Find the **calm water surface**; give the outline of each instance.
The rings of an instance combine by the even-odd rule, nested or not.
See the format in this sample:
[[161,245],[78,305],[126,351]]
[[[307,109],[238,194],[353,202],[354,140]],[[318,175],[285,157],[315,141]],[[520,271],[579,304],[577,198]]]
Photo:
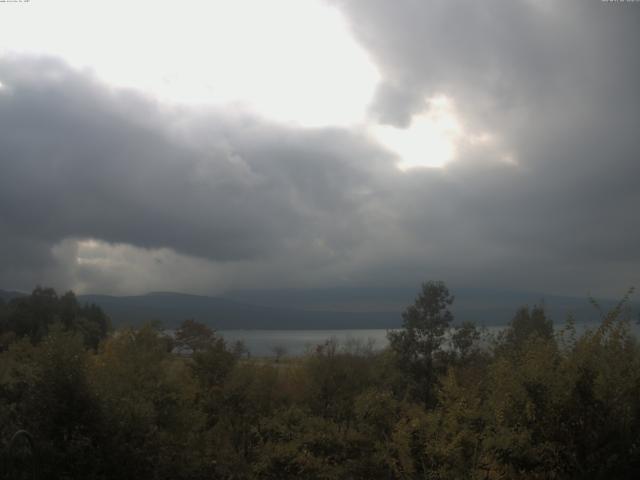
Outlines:
[[269,356],[274,355],[274,348],[283,347],[287,355],[300,355],[330,339],[335,339],[341,346],[353,342],[360,342],[364,343],[371,342],[374,349],[383,349],[388,343],[386,337],[387,329],[358,329],[356,330],[221,330],[217,332],[231,345],[238,340],[243,341],[252,356]]
[[[230,345],[238,341],[243,341],[252,356],[274,356],[274,348],[283,348],[287,355],[301,355],[331,339],[336,340],[340,346],[356,342],[363,344],[371,343],[373,350],[384,349],[389,344],[386,336],[388,329],[353,329],[351,330],[221,330],[217,331]],[[577,324],[576,329],[579,334],[587,328],[597,327],[596,322],[586,324]],[[497,333],[505,327],[502,326],[485,327],[488,333]],[[632,329],[637,337],[640,332],[638,324],[632,324]]]

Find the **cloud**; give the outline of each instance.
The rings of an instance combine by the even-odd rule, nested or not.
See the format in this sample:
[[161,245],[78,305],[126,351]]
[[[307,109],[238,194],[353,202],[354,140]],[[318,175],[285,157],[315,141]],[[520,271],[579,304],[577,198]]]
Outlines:
[[0,58],[0,235],[0,284],[25,288],[44,281],[88,291],[128,293],[162,289],[210,293],[235,288],[339,286],[343,285],[412,286],[426,279],[441,278],[455,285],[537,290],[553,293],[618,293],[638,281],[640,226],[636,219],[640,200],[637,128],[640,123],[640,59],[636,54],[638,9],[572,2],[400,2],[335,0],[356,36],[378,67],[382,80],[370,110],[371,119],[402,127],[426,109],[426,99],[445,94],[456,107],[464,132],[457,140],[455,159],[442,168],[396,169],[397,159],[360,128],[304,128],[281,125],[239,110],[167,107],[135,92],[110,88],[83,71],[73,70],[60,60],[19,56]]
[[378,166],[388,164],[388,155],[368,143],[366,137],[338,129],[294,130],[288,127],[268,124],[241,112],[169,110],[135,93],[111,89],[53,59],[20,57],[1,61],[0,76],[5,87],[0,95],[0,130],[3,172],[0,181],[3,226],[12,238],[24,238],[40,247],[34,261],[53,263],[49,248],[67,239],[98,239],[111,244],[126,244],[149,250],[167,248],[181,254],[216,262],[260,261],[299,252],[306,258],[318,258],[324,262],[353,248],[365,232],[359,210],[366,208],[373,184],[369,179]]
[[[446,238],[465,237],[460,249],[475,259],[488,257],[501,273],[485,267],[488,277],[513,278],[519,283],[544,287],[545,270],[554,286],[612,282],[618,284],[637,281],[637,274],[629,274],[640,262],[640,253],[632,246],[640,241],[640,225],[633,219],[640,204],[638,148],[635,132],[640,124],[640,97],[637,86],[640,79],[640,59],[631,45],[637,43],[640,10],[597,2],[428,2],[334,1],[350,19],[351,29],[379,66],[382,82],[372,108],[372,115],[391,124],[402,125],[425,108],[425,98],[443,94],[454,100],[469,131],[489,132],[500,141],[502,150],[516,160],[518,169],[501,168],[495,164],[495,153],[476,148],[461,149],[456,162],[447,168],[448,187],[438,195],[456,221],[437,227],[444,219],[427,218],[426,211],[407,220],[419,238],[426,238],[427,230],[441,231]],[[404,196],[424,204],[437,186]],[[589,271],[590,280],[582,282],[577,276]]]

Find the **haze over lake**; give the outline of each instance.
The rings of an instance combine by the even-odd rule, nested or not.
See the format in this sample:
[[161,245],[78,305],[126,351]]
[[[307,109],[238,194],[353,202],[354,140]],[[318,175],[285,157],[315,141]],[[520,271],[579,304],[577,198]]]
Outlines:
[[[298,356],[312,351],[316,346],[321,345],[329,340],[336,340],[339,347],[358,344],[365,346],[369,344],[373,350],[381,350],[388,346],[387,329],[340,329],[336,330],[221,330],[217,332],[231,345],[238,341],[242,341],[249,352],[253,356],[275,356],[274,348],[282,348],[286,355]],[[579,334],[587,329],[596,329],[599,323],[590,322],[583,324],[576,324],[576,330]],[[506,327],[498,326],[486,327],[486,332],[491,335],[496,334]],[[631,323],[631,329],[636,335],[640,334],[640,325]],[[556,324],[556,330],[563,327],[565,323]]]

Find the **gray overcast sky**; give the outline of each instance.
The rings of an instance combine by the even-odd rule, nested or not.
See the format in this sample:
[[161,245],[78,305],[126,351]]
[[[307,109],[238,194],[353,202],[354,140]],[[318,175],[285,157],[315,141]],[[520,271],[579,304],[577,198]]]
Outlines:
[[30,289],[38,283],[85,292],[132,293],[161,290],[214,294],[240,288],[355,286],[413,286],[426,279],[442,279],[454,285],[537,291],[548,293],[618,295],[640,279],[640,4],[592,1],[451,1],[319,0],[138,2],[130,9],[122,2],[59,1],[0,5],[0,267],[0,288]]

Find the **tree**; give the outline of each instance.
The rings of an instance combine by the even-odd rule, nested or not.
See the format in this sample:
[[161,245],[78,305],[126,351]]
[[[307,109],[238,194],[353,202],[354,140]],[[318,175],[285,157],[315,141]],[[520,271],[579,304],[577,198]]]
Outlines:
[[79,333],[64,330],[62,325],[58,323],[50,327],[49,334],[35,347],[34,354],[35,380],[26,397],[19,406],[26,426],[38,439],[38,454],[40,458],[43,478],[87,478],[89,472],[98,467],[101,448],[96,444],[103,426],[98,399],[92,391],[88,375],[88,362],[90,354],[85,350],[83,338]]
[[504,334],[504,339],[507,345],[517,348],[521,348],[526,341],[530,339],[530,337],[535,336],[545,340],[549,340],[553,338],[553,322],[547,316],[543,306],[536,306],[530,309],[526,306],[519,309],[514,316]]
[[205,350],[210,347],[216,342],[217,338],[214,331],[204,324],[191,319],[188,319],[183,321],[175,333],[175,343],[180,351],[185,351],[191,354]]
[[271,348],[271,350],[275,357],[275,363],[279,363],[281,358],[287,355],[287,349],[285,346],[281,345],[276,345]]
[[[177,358],[168,351],[168,338],[152,324],[146,324],[138,329],[124,329],[107,339],[92,359],[90,372],[92,389],[100,403],[105,425],[101,447],[106,463],[103,475],[95,478],[146,478],[163,479],[204,478],[199,476],[189,476],[190,463],[198,451],[194,450],[194,435],[204,426],[204,417],[195,407],[197,386],[185,361]],[[179,474],[181,470],[185,472],[183,477]]]
[[60,323],[65,331],[81,333],[85,346],[96,349],[100,341],[106,337],[111,327],[109,318],[98,306],[93,304],[80,306],[74,293],[70,291],[61,296],[57,295],[53,288],[44,288],[37,286],[30,295],[12,299],[4,309],[0,309],[0,350],[13,340],[27,336],[32,343],[37,344],[45,337],[54,324]]
[[80,307],[78,311],[78,316],[75,318],[72,330],[79,331],[83,336],[85,345],[93,349],[97,349],[100,341],[106,338],[111,328],[110,318],[104,313],[100,307],[94,304],[89,304]]
[[215,337],[208,347],[197,351],[192,356],[193,361],[190,366],[195,376],[205,389],[220,387],[224,382],[231,371],[237,362],[238,358],[234,352],[228,350],[225,341],[219,337]]
[[454,332],[451,337],[451,346],[454,353],[458,360],[462,362],[466,361],[472,354],[476,345],[480,338],[481,332],[473,322],[465,321],[460,325],[455,327]]
[[10,331],[14,332],[17,338],[28,337],[32,343],[38,343],[45,337],[48,332],[49,328],[55,321],[59,320],[58,313],[58,297],[55,291],[50,288],[44,288],[37,286],[29,296],[14,298],[9,303],[9,312],[6,324],[6,328]]
[[438,365],[435,364],[437,354],[442,352],[441,347],[453,319],[450,307],[454,300],[444,282],[438,281],[431,281],[423,283],[421,292],[416,299],[403,313],[403,325],[401,330],[388,332],[390,347],[396,357],[398,367],[406,373],[413,386],[414,393],[428,406],[432,405],[434,398],[433,391],[437,378]]

